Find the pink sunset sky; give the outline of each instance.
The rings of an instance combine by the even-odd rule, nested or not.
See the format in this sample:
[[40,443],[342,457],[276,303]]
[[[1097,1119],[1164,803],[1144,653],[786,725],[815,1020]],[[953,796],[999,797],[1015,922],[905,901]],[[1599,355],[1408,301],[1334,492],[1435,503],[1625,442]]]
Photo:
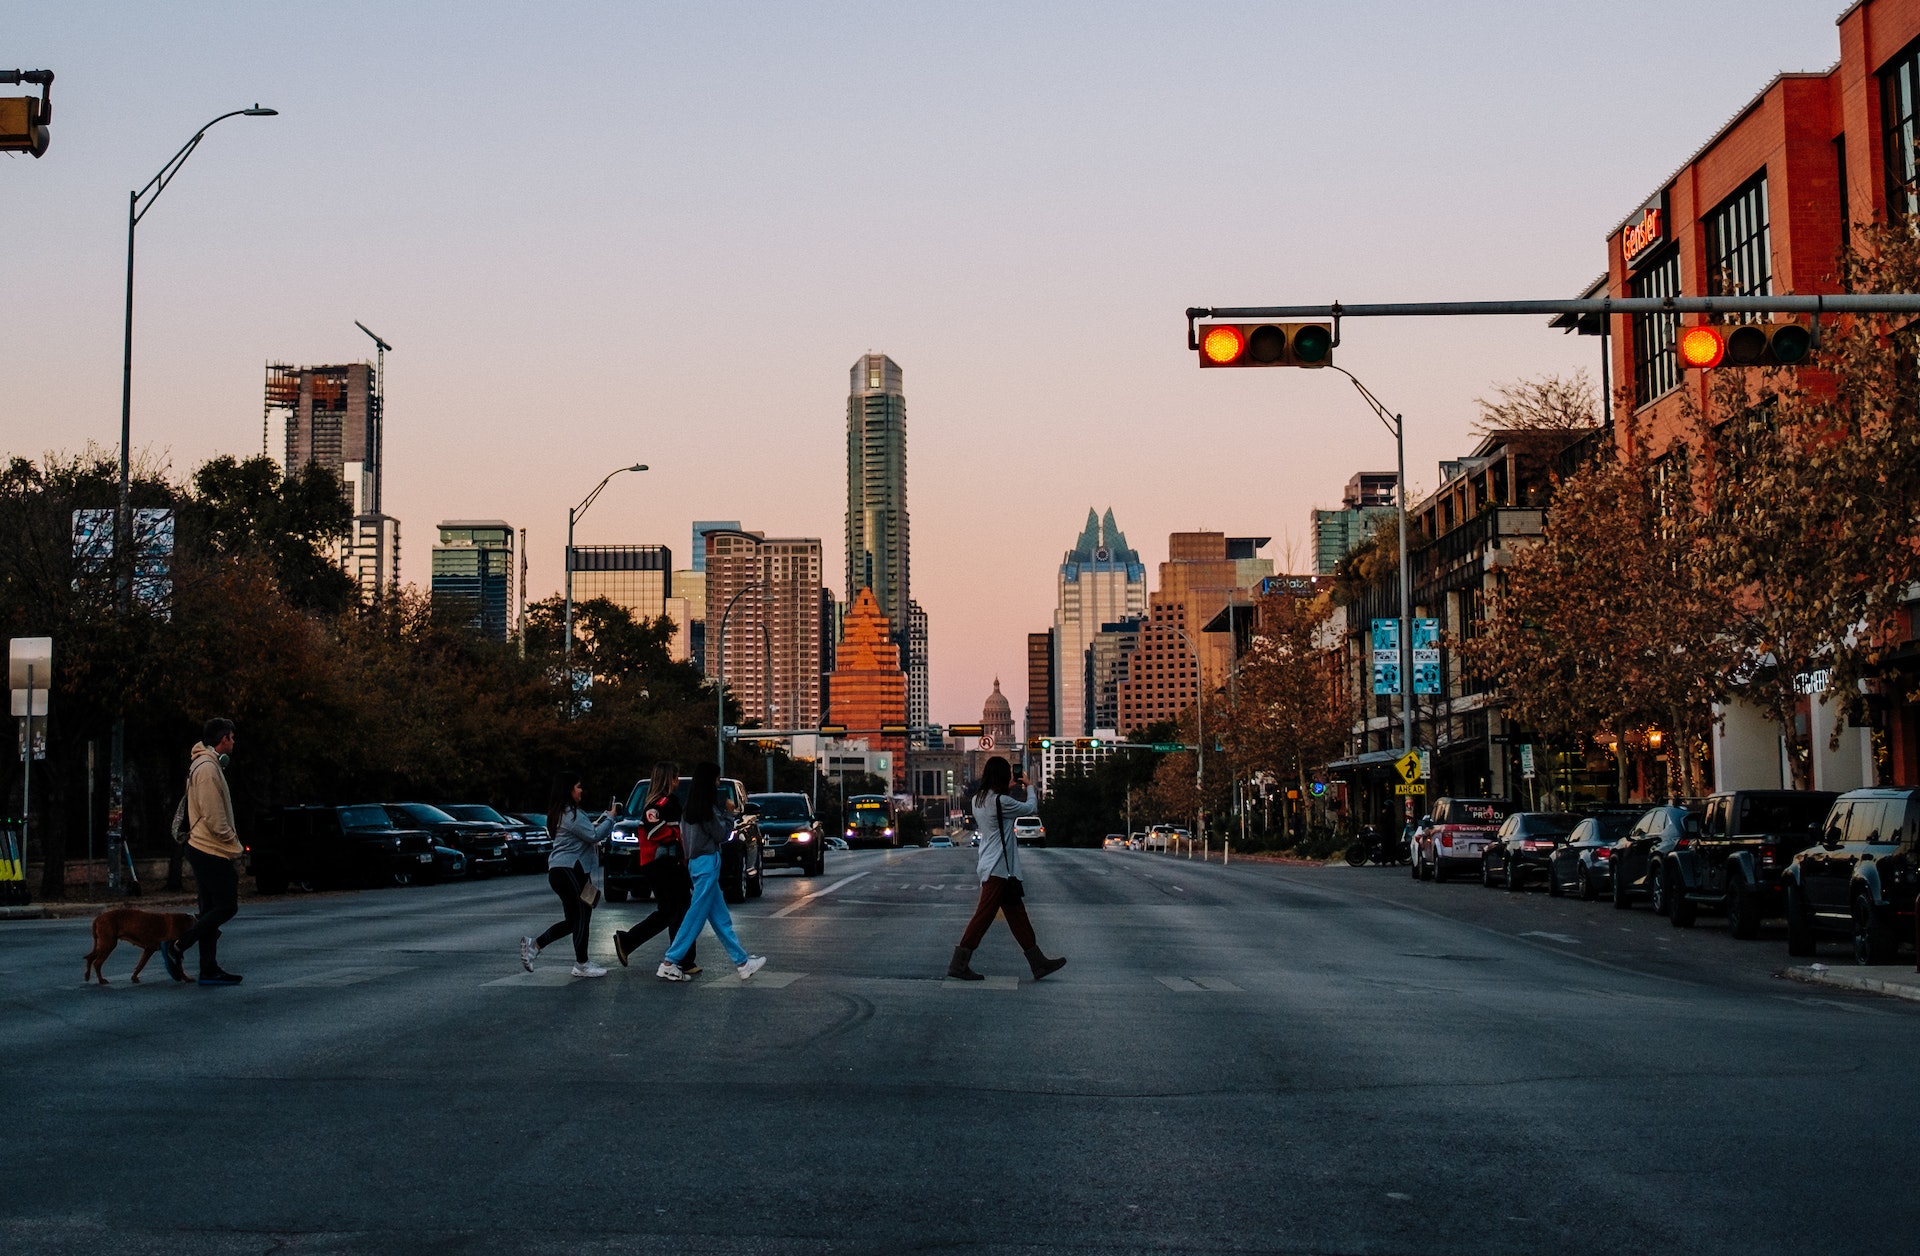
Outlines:
[[[12,13],[0,64],[56,71],[52,151],[0,160],[1,271],[11,316],[0,342],[0,449],[23,457],[117,441],[126,200],[208,117],[260,101],[282,116],[222,122],[140,227],[133,436],[183,473],[212,454],[260,449],[263,364],[369,358],[357,318],[397,346],[388,359],[387,509],[403,520],[404,579],[424,583],[438,520],[495,516],[529,529],[533,596],[559,589],[567,509],[615,465],[644,460],[652,472],[615,481],[581,526],[581,542],[664,542],[686,566],[691,519],[735,519],[771,535],[820,536],[835,589],[842,576],[846,372],[861,352],[887,352],[905,369],[914,593],[930,614],[933,718],[973,720],[997,673],[1019,712],[1024,696],[1024,634],[1051,623],[1056,566],[1092,507],[1111,508],[1151,569],[1174,529],[1269,535],[1280,567],[1311,563],[1307,511],[1335,503],[1349,474],[1393,467],[1393,444],[1338,374],[1300,371],[1198,372],[1183,339],[1187,305],[1573,296],[1604,267],[1603,236],[1780,69],[1822,68],[1834,58],[1836,0],[1617,3],[1081,4],[55,4]],[[1407,417],[1410,480],[1431,488],[1437,460],[1466,452],[1476,397],[1514,379],[1598,365],[1598,344],[1514,320],[1349,321],[1337,359]]]

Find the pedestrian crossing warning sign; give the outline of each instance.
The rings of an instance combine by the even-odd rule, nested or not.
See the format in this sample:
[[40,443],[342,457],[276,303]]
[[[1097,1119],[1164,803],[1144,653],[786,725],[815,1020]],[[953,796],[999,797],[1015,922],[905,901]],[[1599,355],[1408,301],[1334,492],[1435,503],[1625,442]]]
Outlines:
[[1410,751],[1394,762],[1394,766],[1404,782],[1410,784],[1420,779],[1421,775],[1421,760],[1417,751]]

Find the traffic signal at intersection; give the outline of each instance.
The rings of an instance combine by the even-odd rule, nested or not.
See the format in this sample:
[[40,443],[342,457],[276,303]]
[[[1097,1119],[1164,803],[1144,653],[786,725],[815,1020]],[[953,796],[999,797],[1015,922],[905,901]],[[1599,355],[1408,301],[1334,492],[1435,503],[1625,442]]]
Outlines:
[[1798,366],[1809,357],[1812,347],[1812,333],[1798,322],[1761,324],[1751,323],[1728,327],[1705,324],[1682,329],[1675,348],[1684,369],[1710,370],[1723,366]]
[[1228,367],[1320,367],[1330,364],[1333,345],[1333,333],[1330,323],[1283,323],[1249,324],[1216,323],[1205,327],[1199,334],[1199,365],[1203,368]]

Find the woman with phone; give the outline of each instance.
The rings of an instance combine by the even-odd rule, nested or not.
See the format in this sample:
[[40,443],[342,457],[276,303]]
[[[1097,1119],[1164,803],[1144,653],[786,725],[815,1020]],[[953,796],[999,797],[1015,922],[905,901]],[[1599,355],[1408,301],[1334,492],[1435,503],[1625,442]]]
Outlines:
[[[654,765],[643,810],[636,858],[642,860],[640,870],[656,907],[652,913],[629,930],[616,932],[613,939],[616,956],[625,967],[632,953],[659,932],[668,932],[670,944],[680,928],[693,894],[681,832],[683,809],[675,793],[680,780],[677,764],[665,761]],[[691,947],[680,965],[684,975],[691,976],[700,972]]]
[[703,926],[711,924],[742,980],[749,979],[767,963],[764,957],[749,954],[735,936],[719,883],[722,846],[731,832],[734,816],[718,794],[719,767],[714,762],[701,762],[694,770],[680,828],[692,886],[692,899],[677,933],[656,973],[661,980],[684,981],[691,975],[681,966],[688,958]]
[[996,916],[1004,914],[1009,930],[1023,950],[1036,981],[1064,967],[1066,958],[1049,958],[1040,950],[1024,906],[1024,890],[1020,877],[1018,845],[1012,826],[1018,817],[1037,814],[1037,797],[1026,783],[1023,769],[1011,767],[1006,757],[995,756],[987,761],[971,803],[977,832],[981,835],[978,871],[981,887],[977,906],[950,961],[947,976],[972,982],[985,978],[970,968],[970,959]]
[[573,977],[594,978],[607,976],[607,970],[588,961],[587,944],[592,907],[600,895],[594,879],[599,870],[598,849],[612,831],[614,820],[611,811],[592,821],[579,809],[584,787],[578,774],[564,773],[556,777],[548,806],[547,826],[552,842],[548,873],[550,886],[561,900],[565,915],[538,937],[522,937],[519,953],[524,970],[532,971],[534,959],[546,945],[572,934],[575,962],[570,972]]

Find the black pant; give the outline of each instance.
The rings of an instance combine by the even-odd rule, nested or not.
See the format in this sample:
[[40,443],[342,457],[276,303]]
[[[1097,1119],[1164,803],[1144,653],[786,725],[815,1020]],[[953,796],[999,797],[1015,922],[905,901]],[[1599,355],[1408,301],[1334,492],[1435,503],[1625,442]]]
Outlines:
[[237,861],[205,852],[189,845],[186,854],[194,872],[198,895],[198,912],[192,926],[177,942],[178,951],[183,955],[188,947],[198,944],[201,976],[211,976],[221,971],[217,961],[217,944],[221,927],[237,914],[238,876]]
[[[643,873],[656,906],[650,915],[620,935],[627,952],[635,950],[643,943],[665,930],[671,940],[676,936],[691,901],[691,882],[684,860],[656,860],[643,867]],[[694,950],[690,949],[683,964],[695,963]]]
[[591,880],[577,863],[573,868],[549,868],[549,884],[562,901],[565,918],[551,926],[535,940],[542,948],[572,933],[576,963],[586,963],[589,927],[592,908],[580,898],[581,889]]

